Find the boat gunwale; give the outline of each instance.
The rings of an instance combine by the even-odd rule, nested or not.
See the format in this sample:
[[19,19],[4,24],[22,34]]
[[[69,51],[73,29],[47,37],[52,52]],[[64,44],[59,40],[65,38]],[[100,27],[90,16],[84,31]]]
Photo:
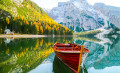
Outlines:
[[[76,53],[80,54],[81,52],[79,50],[75,50],[72,48],[76,48],[72,46],[71,47],[71,43],[65,44],[58,43],[58,44],[57,43],[53,45],[54,52],[55,51],[62,53],[74,53],[72,54]],[[83,53],[89,53],[90,51],[88,49],[84,48],[85,49],[89,51],[83,51]],[[63,48],[65,49],[64,50],[60,50],[56,48]],[[65,50],[67,48],[70,48],[74,50]],[[73,45],[76,45],[80,47],[80,45],[73,43]],[[60,45],[58,46],[60,47],[56,47],[56,45]],[[64,47],[66,46],[66,48]],[[60,46],[61,45],[63,46]],[[69,45],[69,46],[68,47],[68,45]],[[86,46],[85,45],[85,47],[86,47]]]
[[[54,48],[54,51],[62,53],[76,53],[80,54],[82,52],[78,51],[65,51],[55,50]],[[83,53],[87,53],[89,52],[85,52]]]

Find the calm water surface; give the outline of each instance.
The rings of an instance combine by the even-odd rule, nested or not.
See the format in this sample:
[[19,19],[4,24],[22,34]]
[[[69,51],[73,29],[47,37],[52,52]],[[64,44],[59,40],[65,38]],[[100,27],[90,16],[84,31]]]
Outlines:
[[52,48],[53,44],[58,42],[63,43],[68,43],[73,42],[87,46],[90,51],[91,51],[88,56],[84,65],[86,67],[80,71],[82,72],[80,73],[120,73],[120,40],[119,36],[114,38],[107,38],[107,41],[103,41],[93,38],[84,38],[79,37],[75,38],[71,37],[51,38],[32,38],[18,39],[12,38],[0,39],[0,72],[3,73],[71,73],[73,72],[56,57]]

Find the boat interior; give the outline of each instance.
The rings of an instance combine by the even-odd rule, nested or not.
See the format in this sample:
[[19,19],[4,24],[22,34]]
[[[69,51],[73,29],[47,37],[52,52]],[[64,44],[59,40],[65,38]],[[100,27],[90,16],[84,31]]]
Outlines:
[[[55,49],[53,50],[66,51],[80,51],[81,47],[81,45],[78,45],[74,43],[70,43],[66,44],[57,43],[55,44],[54,44],[53,48]],[[84,46],[84,49],[83,51],[87,51],[85,52],[89,51],[89,50],[85,48],[87,46]]]

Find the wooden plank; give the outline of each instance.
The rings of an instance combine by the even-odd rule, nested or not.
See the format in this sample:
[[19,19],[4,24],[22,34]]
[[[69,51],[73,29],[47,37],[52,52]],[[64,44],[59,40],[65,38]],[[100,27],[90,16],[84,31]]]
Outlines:
[[83,45],[81,45],[81,48],[80,53],[81,51],[79,58],[78,70],[78,73],[80,72],[80,67],[81,69],[80,64],[81,66],[81,60],[83,52]]

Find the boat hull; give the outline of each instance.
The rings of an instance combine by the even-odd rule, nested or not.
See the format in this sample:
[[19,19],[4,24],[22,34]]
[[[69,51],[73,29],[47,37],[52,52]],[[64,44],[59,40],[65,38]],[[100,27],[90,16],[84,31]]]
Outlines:
[[85,57],[83,61],[82,61],[83,57],[83,55],[90,52],[90,51],[83,46],[81,44],[81,46],[74,43],[73,44],[71,43],[65,44],[57,43],[53,45],[53,48],[57,57],[66,65],[75,73],[79,73],[80,69],[80,65],[82,65],[81,62],[81,60],[84,64],[84,62],[86,58]]
[[[54,73],[76,73],[72,70],[66,65],[56,56],[54,58],[53,65],[53,69]],[[80,73],[88,73],[86,67],[85,69],[85,65],[82,67],[81,68]]]
[[78,73],[77,70],[78,70],[79,60],[80,53],[63,53],[56,51],[55,52],[56,56],[66,65],[72,70],[76,73]]
[[75,73],[67,66],[56,56],[54,58],[53,65],[53,69],[54,73]]

